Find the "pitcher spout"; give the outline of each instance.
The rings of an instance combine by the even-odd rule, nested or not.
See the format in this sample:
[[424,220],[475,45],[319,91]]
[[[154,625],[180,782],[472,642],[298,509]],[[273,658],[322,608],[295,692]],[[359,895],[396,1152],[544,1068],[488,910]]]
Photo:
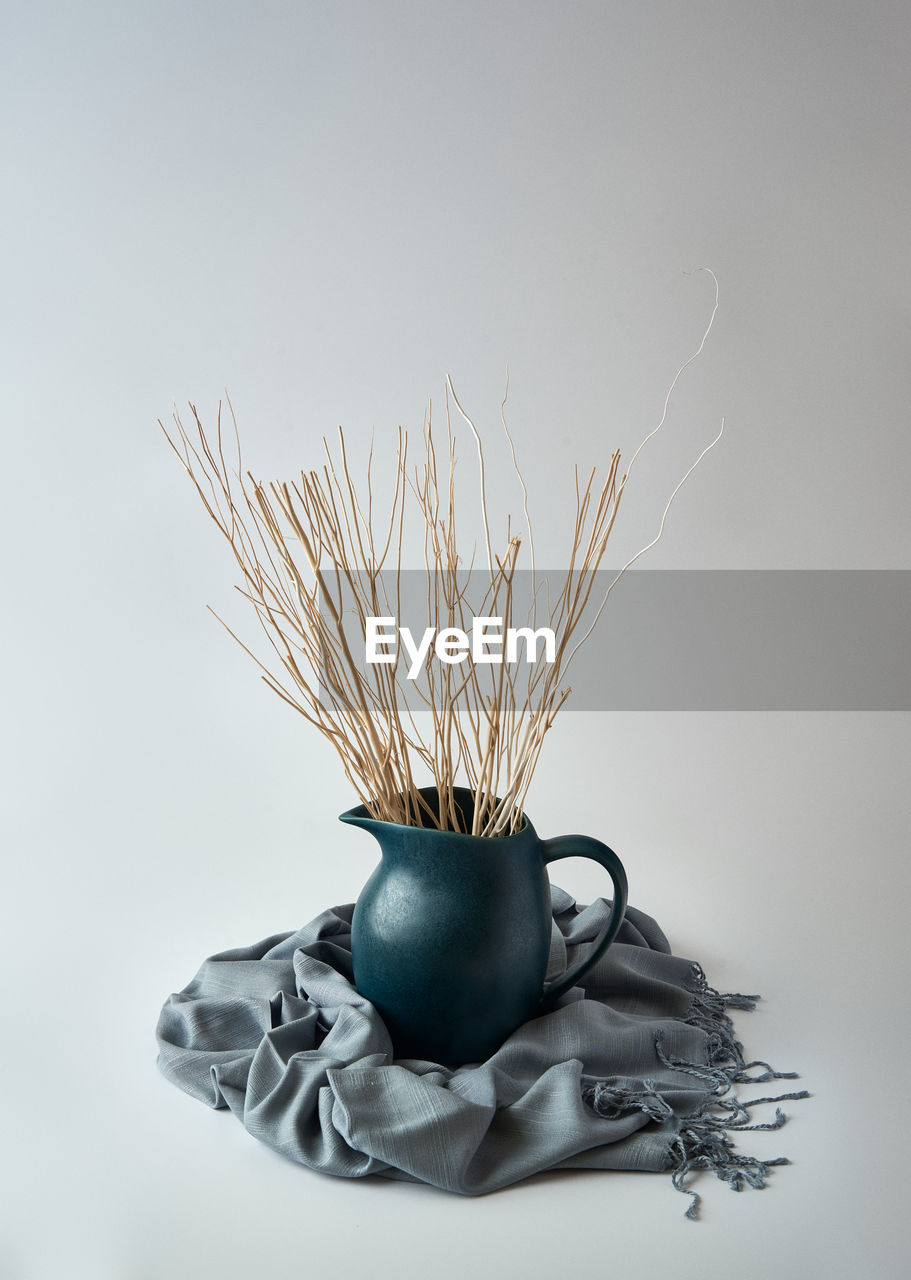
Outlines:
[[368,830],[373,830],[376,826],[380,825],[377,819],[373,819],[364,805],[359,805],[339,815],[339,821]]
[[[418,789],[417,798],[413,795],[400,797],[402,814],[402,822],[392,822],[373,817],[366,805],[361,804],[338,816],[340,821],[367,830],[379,839],[382,832],[389,833],[398,828],[410,831],[432,829],[461,833],[470,833],[474,802],[473,792],[465,788],[455,787],[447,797],[446,805],[442,804],[439,793],[433,786]],[[455,809],[455,822],[451,811]]]

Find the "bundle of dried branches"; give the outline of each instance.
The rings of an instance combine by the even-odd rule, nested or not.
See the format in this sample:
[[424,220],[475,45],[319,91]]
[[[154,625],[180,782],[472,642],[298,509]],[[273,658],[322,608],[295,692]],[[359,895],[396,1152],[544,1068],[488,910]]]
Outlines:
[[[415,689],[430,716],[430,731],[421,733],[404,686],[406,664],[397,653],[394,662],[367,666],[345,624],[344,613],[354,610],[362,645],[368,618],[400,613],[399,591],[406,506],[411,505],[423,523],[428,621],[436,627],[469,626],[472,616],[496,615],[511,627],[519,537],[509,535],[501,555],[493,550],[485,510],[484,523],[488,568],[484,598],[471,602],[465,597],[470,576],[457,549],[455,519],[455,444],[448,414],[446,462],[440,467],[430,418],[425,422],[421,463],[409,471],[407,433],[399,429],[394,489],[388,517],[376,527],[371,455],[364,494],[358,494],[350,472],[343,433],[339,430],[337,458],[325,442],[327,461],[321,471],[303,472],[295,483],[260,483],[242,469],[236,423],[231,412],[236,453],[233,468],[225,457],[220,406],[214,444],[210,442],[194,405],[192,437],[175,413],[175,434],[164,431],[209,513],[231,548],[241,575],[240,591],[254,608],[278,662],[267,666],[231,632],[259,665],[267,684],[328,738],[361,799],[375,816],[389,821],[460,829],[461,816],[453,794],[457,783],[474,792],[473,833],[500,835],[515,828],[546,732],[570,691],[562,685],[570,641],[583,616],[617,511],[625,477],[618,478],[619,454],[613,455],[606,480],[596,490],[594,470],[576,489],[576,507],[567,574],[547,620],[557,639],[553,664],[501,663],[489,691],[471,660],[458,667],[436,662],[429,651],[424,664],[425,687]],[[432,807],[418,789],[432,778],[440,803]]]
[[[426,658],[420,695],[430,728],[419,726],[404,686],[406,664],[400,658],[368,667],[362,657],[368,617],[399,616],[406,509],[416,516],[423,535],[427,621],[436,628],[465,626],[467,618],[494,615],[510,628],[515,612],[514,583],[521,541],[508,526],[504,548],[495,552],[487,513],[483,448],[479,434],[447,379],[445,461],[440,462],[429,415],[425,423],[419,464],[409,468],[407,432],[398,429],[393,497],[385,520],[375,518],[371,445],[364,488],[359,493],[350,471],[341,428],[335,457],[324,439],[326,463],[291,483],[261,483],[243,469],[233,408],[234,467],[225,458],[220,405],[214,444],[210,443],[194,405],[190,432],[174,413],[175,435],[160,424],[208,512],[230,546],[241,575],[238,589],[252,605],[275,657],[267,666],[227,627],[260,668],[265,682],[328,739],[362,802],[378,820],[461,831],[464,818],[455,798],[455,786],[466,786],[474,793],[471,834],[494,837],[516,831],[545,736],[570,692],[564,681],[573,655],[590,633],[615,583],[640,552],[613,579],[584,635],[579,636],[629,473],[619,474],[619,453],[614,453],[600,486],[594,468],[583,481],[576,471],[575,510],[566,569],[554,599],[548,598],[545,621],[556,637],[553,663],[501,663],[491,679],[483,679],[472,660],[458,667]],[[486,561],[483,600],[468,601],[466,564],[456,548],[455,451],[450,404],[471,429],[477,448]],[[517,466],[535,576],[534,545],[524,482]],[[672,493],[653,544],[660,537],[671,500],[705,453],[705,449]],[[515,466],[515,450],[506,423],[504,398],[501,415]],[[431,781],[437,794],[435,804],[420,792]],[[678,373],[702,350],[714,313],[699,348]]]

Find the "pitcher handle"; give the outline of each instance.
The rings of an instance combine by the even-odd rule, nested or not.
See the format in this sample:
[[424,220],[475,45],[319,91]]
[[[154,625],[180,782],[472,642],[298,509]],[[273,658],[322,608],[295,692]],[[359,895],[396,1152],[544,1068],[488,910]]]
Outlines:
[[569,835],[541,841],[544,864],[572,856],[588,857],[600,863],[610,874],[614,887],[613,907],[608,923],[600,936],[593,945],[590,954],[561,976],[545,985],[541,999],[543,1003],[550,1003],[574,986],[604,953],[620,929],[627,905],[628,887],[625,871],[617,855],[607,846],[594,838],[580,835]]

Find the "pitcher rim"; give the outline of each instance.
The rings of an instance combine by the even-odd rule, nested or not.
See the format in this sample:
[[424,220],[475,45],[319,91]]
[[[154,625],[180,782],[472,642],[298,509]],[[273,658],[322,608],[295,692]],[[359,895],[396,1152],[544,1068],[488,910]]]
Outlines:
[[[477,835],[472,833],[406,823],[399,823],[373,817],[362,802],[339,815],[339,820],[344,823],[366,827],[369,825],[388,830],[415,831],[424,831],[439,837],[465,840],[501,843],[535,831],[524,810],[521,815],[522,825],[518,830],[501,836]],[[469,787],[453,787],[453,793],[473,800],[474,794]],[[438,795],[438,789],[434,786],[418,788],[420,794],[426,798]]]

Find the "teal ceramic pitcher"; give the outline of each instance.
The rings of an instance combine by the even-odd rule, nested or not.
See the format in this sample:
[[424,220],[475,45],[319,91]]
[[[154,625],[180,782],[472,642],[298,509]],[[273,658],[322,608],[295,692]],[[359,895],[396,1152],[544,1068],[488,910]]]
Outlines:
[[[526,818],[517,834],[492,838],[378,821],[362,805],[341,815],[341,820],[371,832],[380,843],[381,861],[356,901],[351,941],[355,986],[380,1012],[390,1032],[397,1057],[417,1057],[452,1066],[486,1060],[523,1022],[542,1014],[597,961],[617,934],[627,905],[627,881],[623,867],[611,848],[592,838],[575,834],[542,841]],[[588,955],[563,975],[544,986],[551,934],[552,914],[547,864],[572,855],[592,858],[606,868],[615,886],[610,919]],[[472,792],[458,788],[454,796],[462,813],[471,818]],[[438,793],[429,787],[421,792],[434,805]]]

